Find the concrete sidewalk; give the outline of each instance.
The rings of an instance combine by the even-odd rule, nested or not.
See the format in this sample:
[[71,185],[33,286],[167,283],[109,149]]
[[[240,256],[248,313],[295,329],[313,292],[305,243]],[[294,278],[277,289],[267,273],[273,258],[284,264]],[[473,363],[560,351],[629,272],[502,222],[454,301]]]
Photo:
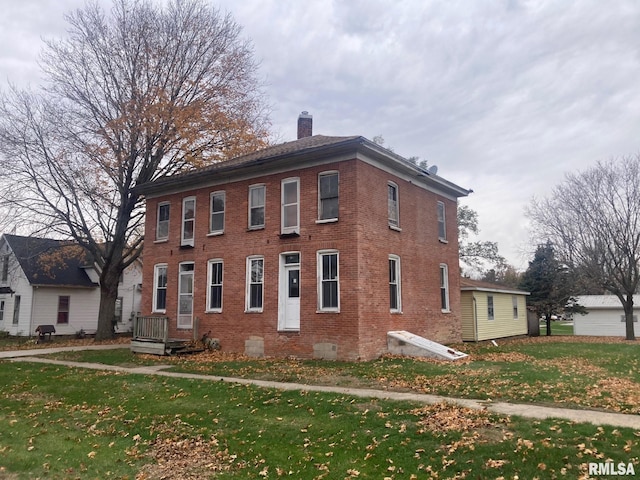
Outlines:
[[581,410],[542,406],[531,404],[518,404],[458,398],[407,392],[399,392],[371,389],[350,388],[257,380],[209,375],[195,374],[166,371],[171,365],[142,366],[129,368],[104,364],[63,361],[37,357],[37,356],[66,351],[93,350],[106,350],[126,347],[121,344],[74,347],[62,347],[31,350],[0,351],[0,359],[8,359],[15,361],[50,364],[78,368],[112,371],[129,374],[153,375],[176,378],[186,378],[207,381],[219,381],[242,384],[250,384],[265,388],[333,393],[351,396],[401,401],[408,401],[431,404],[444,402],[474,409],[484,409],[493,413],[539,419],[555,418],[598,425],[607,425],[617,427],[632,428],[640,431],[640,415],[624,414],[590,410]]

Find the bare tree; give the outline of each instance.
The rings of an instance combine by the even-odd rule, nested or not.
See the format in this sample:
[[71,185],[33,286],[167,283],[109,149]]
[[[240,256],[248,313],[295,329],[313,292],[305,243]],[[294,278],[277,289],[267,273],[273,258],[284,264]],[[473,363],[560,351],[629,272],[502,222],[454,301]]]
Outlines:
[[118,281],[122,271],[140,255],[143,239],[144,200],[136,193],[136,186],[163,176],[232,157],[267,145],[269,122],[251,45],[241,38],[241,29],[229,15],[223,15],[203,0],[170,0],[164,8],[148,0],[115,0],[109,16],[95,2],[66,16],[69,26],[66,39],[46,42],[41,64],[47,81],[37,93],[14,88],[0,94],[0,148],[5,157],[3,168],[11,192],[5,196],[13,209],[30,211],[33,229],[40,227],[74,239],[92,255],[100,270],[101,298],[97,339],[112,337]]
[[640,280],[640,156],[607,163],[599,163],[594,167],[579,174],[567,174],[563,183],[553,189],[548,198],[533,201],[527,213],[533,222],[538,236],[552,239],[559,259],[579,274],[586,276],[591,285],[596,285],[618,297],[624,309],[626,322],[626,340],[635,340],[633,317],[634,295],[637,291]]
[[489,241],[473,241],[469,238],[479,234],[478,219],[478,212],[465,205],[458,205],[457,215],[459,246],[459,256],[462,264],[472,271],[480,272],[484,270],[487,265],[491,265],[499,269],[506,265],[506,260],[498,252],[498,243]]

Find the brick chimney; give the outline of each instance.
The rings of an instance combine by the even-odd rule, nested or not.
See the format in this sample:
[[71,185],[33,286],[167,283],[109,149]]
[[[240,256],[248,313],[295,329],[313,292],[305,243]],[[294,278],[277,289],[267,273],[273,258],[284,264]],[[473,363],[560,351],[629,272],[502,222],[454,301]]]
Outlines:
[[313,117],[307,111],[303,111],[299,116],[298,120],[298,124],[297,137],[299,139],[306,137],[310,137],[313,135],[312,130],[313,121],[312,119]]

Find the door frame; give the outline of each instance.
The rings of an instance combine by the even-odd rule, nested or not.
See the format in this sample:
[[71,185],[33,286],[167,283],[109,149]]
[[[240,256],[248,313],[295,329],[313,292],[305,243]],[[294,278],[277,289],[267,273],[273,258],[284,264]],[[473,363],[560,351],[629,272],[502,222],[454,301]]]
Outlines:
[[[300,283],[301,261],[301,256],[299,251],[294,251],[290,252],[282,252],[279,256],[278,296],[278,331],[300,331],[300,309],[301,287]],[[289,276],[288,272],[292,270],[298,270],[298,283],[297,317],[297,325],[293,326],[289,325],[287,321],[287,304],[289,288],[288,282]],[[298,255],[298,263],[291,261],[287,264],[287,255]]]

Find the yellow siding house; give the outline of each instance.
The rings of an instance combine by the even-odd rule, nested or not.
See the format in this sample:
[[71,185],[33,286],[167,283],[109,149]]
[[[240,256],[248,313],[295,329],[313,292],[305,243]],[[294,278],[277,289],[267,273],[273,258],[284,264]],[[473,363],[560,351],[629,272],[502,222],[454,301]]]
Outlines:
[[462,278],[460,283],[461,287],[462,327],[462,335],[463,341],[480,341],[506,337],[524,335],[528,333],[527,322],[526,297],[530,293],[493,283],[478,281],[467,278]]

